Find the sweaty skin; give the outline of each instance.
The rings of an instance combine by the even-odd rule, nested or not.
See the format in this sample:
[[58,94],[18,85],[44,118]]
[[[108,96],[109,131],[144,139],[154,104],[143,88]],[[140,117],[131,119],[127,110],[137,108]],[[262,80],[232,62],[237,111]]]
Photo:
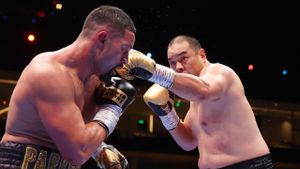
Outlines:
[[[57,51],[42,53],[35,57],[23,71],[12,94],[10,102],[5,134],[2,138],[1,142],[11,141],[20,143],[37,145],[59,150],[59,151],[66,160],[75,165],[82,165],[94,153],[96,149],[106,137],[106,131],[95,122],[89,122],[95,114],[96,107],[92,99],[92,94],[93,90],[98,84],[100,80],[94,76],[96,72],[98,77],[110,72],[120,65],[127,61],[128,51],[132,48],[135,41],[135,37],[134,33],[127,30],[121,37],[116,35],[104,44],[100,44],[97,48],[93,47],[100,41],[97,38],[90,41],[79,42],[79,40],[68,46]],[[97,55],[87,55],[93,48],[97,49]],[[102,54],[107,56],[101,59]],[[104,32],[100,32],[100,38],[101,36]]]
[[213,64],[207,60],[205,52],[202,48],[196,52],[191,49],[186,41],[177,40],[168,49],[168,58],[171,68],[176,71],[172,88],[170,90],[179,96],[190,101],[190,107],[183,121],[179,123],[175,130],[170,131],[170,133],[177,143],[185,150],[189,151],[198,147],[199,154],[198,167],[202,169],[209,169],[218,168],[256,157],[264,155],[269,153],[269,149],[260,132],[256,122],[255,117],[250,105],[247,100],[243,86],[241,81],[235,72],[227,66],[217,63]]

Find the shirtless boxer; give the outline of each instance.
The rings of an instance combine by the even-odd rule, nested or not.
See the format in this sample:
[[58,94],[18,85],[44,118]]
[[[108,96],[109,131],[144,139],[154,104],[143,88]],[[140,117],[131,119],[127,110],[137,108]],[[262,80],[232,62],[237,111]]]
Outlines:
[[[115,73],[115,68],[128,61],[128,51],[134,47],[136,29],[130,17],[122,10],[116,7],[103,5],[91,11],[86,18],[81,32],[76,40],[71,44],[56,51],[45,52],[35,56],[23,71],[16,85],[11,97],[6,125],[6,130],[0,145],[0,168],[4,169],[19,168],[25,169],[42,168],[78,168],[91,157],[97,158],[103,149],[102,143],[113,131],[123,111],[135,99],[135,91],[129,82],[121,79],[111,78]],[[111,153],[114,149],[106,146],[105,150]],[[96,77],[100,77],[99,82]]]
[[[168,46],[167,55],[169,64],[171,69],[162,65],[156,64],[154,60],[135,50],[130,51],[128,64],[125,64],[123,68],[118,70],[120,75],[129,80],[138,77],[155,83],[144,95],[144,100],[159,117],[165,127],[176,142],[183,150],[189,151],[198,148],[200,156],[198,162],[198,167],[202,169],[214,169],[218,168],[229,169],[271,169],[273,166],[268,146],[261,134],[256,122],[254,114],[248,101],[241,81],[234,70],[223,64],[209,62],[205,51],[197,40],[191,36],[181,35],[171,40]],[[168,90],[172,92],[180,97],[190,101],[190,107],[185,116],[183,122],[177,115],[170,99]]]

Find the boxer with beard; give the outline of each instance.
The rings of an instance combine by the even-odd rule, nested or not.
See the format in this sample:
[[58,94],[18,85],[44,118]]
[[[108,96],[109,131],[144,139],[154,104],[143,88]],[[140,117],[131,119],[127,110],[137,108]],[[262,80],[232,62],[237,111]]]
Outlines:
[[[80,168],[89,158],[94,157],[97,161],[99,168],[107,168],[101,159],[103,156],[102,149],[111,154],[115,153],[116,159],[124,160],[121,154],[110,146],[102,143],[113,131],[123,111],[135,98],[134,88],[126,80],[110,78],[115,74],[114,69],[128,61],[128,51],[134,47],[136,29],[132,20],[122,9],[112,6],[104,6],[93,9],[86,18],[81,31],[76,40],[69,45],[56,51],[43,52],[34,57],[21,73],[10,100],[5,133],[2,138],[0,146],[0,168],[20,168],[24,169],[43,168]],[[119,169],[126,167],[126,162],[121,162]],[[106,85],[107,80],[110,84]],[[105,94],[110,93],[109,97]]]

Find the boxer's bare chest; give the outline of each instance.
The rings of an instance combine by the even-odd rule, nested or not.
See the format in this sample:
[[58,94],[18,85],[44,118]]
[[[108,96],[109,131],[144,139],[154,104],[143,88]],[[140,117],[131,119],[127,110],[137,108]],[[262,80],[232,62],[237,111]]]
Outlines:
[[84,101],[84,85],[82,81],[76,76],[75,75],[71,75],[74,86],[75,96],[74,94],[76,104],[80,109],[81,110],[83,109]]

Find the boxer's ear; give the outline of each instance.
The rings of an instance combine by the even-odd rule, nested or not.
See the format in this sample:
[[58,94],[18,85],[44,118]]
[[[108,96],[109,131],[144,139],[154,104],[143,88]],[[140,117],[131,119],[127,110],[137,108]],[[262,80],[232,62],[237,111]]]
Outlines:
[[105,31],[101,31],[97,34],[99,35],[97,36],[99,41],[104,44],[107,40],[107,35],[109,34]]

